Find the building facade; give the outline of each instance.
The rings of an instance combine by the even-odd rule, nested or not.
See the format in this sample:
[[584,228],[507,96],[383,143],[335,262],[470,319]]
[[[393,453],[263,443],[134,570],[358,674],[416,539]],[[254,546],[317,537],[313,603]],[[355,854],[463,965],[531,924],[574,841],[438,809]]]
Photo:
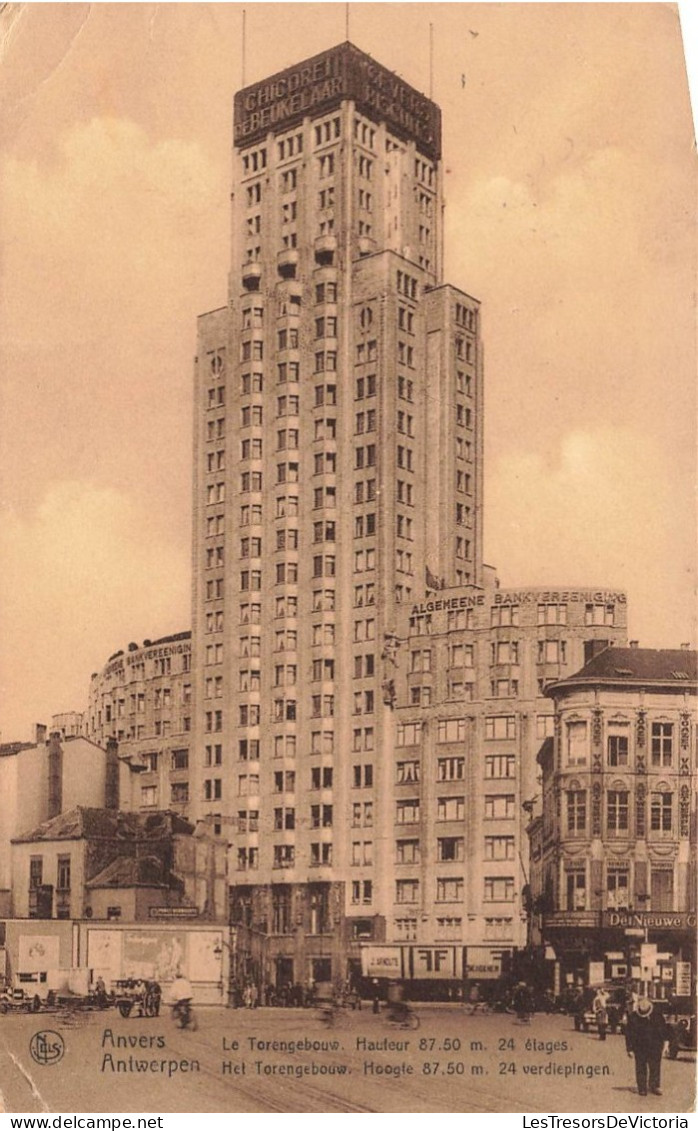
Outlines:
[[351,817],[355,785],[348,752],[360,714],[364,757],[366,818],[384,783],[368,775],[392,721],[383,704],[380,653],[394,635],[399,607],[424,592],[426,574],[449,583],[481,583],[482,377],[479,303],[441,280],[443,199],[438,106],[346,43],[236,95],[231,273],[228,306],[200,318],[195,393],[194,583],[195,761],[192,783],[197,812],[219,814],[229,830],[235,915],[286,931],[300,925],[322,952],[312,959],[316,978],[326,973],[328,938],[347,917],[360,919],[359,930],[384,912],[383,870],[365,847],[359,906],[352,899]]
[[13,910],[14,918],[131,921],[181,916],[184,921],[198,918],[225,921],[227,917],[225,845],[202,828],[197,831],[174,812],[128,813],[109,809],[76,806],[15,837],[12,842]]
[[392,777],[390,793],[382,799],[390,839],[381,864],[390,875],[388,938],[430,944],[448,941],[489,948],[495,956],[504,948],[523,947],[529,942],[526,897],[530,883],[526,831],[530,810],[541,790],[536,757],[542,741],[553,732],[553,709],[545,694],[546,684],[576,670],[589,656],[613,643],[626,643],[627,601],[624,591],[572,588],[504,589],[487,570],[484,589],[441,589],[403,613],[400,646],[382,658],[385,687],[395,694],[394,749],[382,752]]
[[[267,936],[271,980],[285,982],[343,976],[365,941],[521,941],[520,805],[534,787],[538,729],[553,712],[541,699],[542,682],[581,665],[586,640],[625,642],[625,597],[530,597],[517,624],[518,602],[500,591],[482,561],[483,354],[479,301],[443,281],[443,187],[439,107],[347,42],[240,92],[235,98],[231,269],[227,304],[199,318],[194,417],[192,816],[210,816],[228,836],[232,919]],[[491,725],[503,767],[513,760],[516,788],[496,792],[485,785]],[[463,605],[437,628],[426,607],[445,590]],[[411,656],[434,649],[433,673],[404,667],[405,640]],[[474,811],[486,801],[493,806],[493,834],[481,829]],[[458,775],[466,747],[470,787],[465,791]],[[441,767],[440,741],[455,777]]]
[[118,795],[116,784],[118,769],[113,752],[109,753],[87,738],[79,737],[64,739],[56,732],[47,737],[47,727],[37,726],[36,742],[0,745],[0,899],[0,915],[10,915],[12,908],[12,879],[11,840],[74,805],[101,806]]
[[696,885],[696,696],[698,692],[698,655],[694,651],[611,648],[592,658],[581,670],[548,686],[547,692],[555,707],[555,735],[541,749],[543,812],[531,828],[536,885],[533,895],[543,939],[555,951],[559,979],[589,981],[590,962],[598,980],[632,978],[646,983],[654,996],[690,992],[691,970],[695,979]]
[[129,772],[121,775],[121,808],[134,811],[170,809],[186,817],[190,807],[190,789],[189,768],[192,719],[191,633],[187,631],[129,647],[112,655],[102,670],[92,675],[88,709],[83,719],[87,736],[100,745],[116,741],[120,759]]
[[84,712],[70,711],[60,713],[52,716],[50,728],[51,733],[60,733],[63,739],[83,736],[85,733],[85,717]]

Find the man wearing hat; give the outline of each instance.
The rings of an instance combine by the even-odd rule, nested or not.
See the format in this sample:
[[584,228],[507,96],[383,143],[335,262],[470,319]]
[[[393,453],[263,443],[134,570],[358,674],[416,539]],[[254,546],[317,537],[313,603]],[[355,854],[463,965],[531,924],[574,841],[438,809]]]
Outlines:
[[668,1028],[663,1014],[658,1004],[653,1004],[649,998],[643,997],[638,1000],[634,1011],[629,1013],[626,1028],[626,1048],[629,1055],[635,1055],[635,1066],[638,1091],[641,1096],[646,1096],[649,1092],[654,1095],[661,1095],[660,1085],[661,1060],[665,1043],[669,1038]]

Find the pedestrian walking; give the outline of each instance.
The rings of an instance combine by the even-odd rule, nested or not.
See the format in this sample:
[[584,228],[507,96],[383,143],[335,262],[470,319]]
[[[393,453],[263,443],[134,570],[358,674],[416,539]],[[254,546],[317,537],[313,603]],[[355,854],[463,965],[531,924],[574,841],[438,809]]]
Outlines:
[[669,1037],[669,1032],[661,1007],[644,997],[639,999],[633,1011],[629,1013],[626,1028],[626,1048],[629,1056],[634,1056],[637,1087],[640,1095],[645,1097],[648,1093],[661,1096],[660,1083],[661,1063],[664,1046]]
[[593,1000],[592,1007],[595,1016],[599,1038],[602,1042],[606,1040],[608,1025],[608,994],[603,987],[599,987]]
[[520,981],[517,985],[514,991],[512,1003],[519,1022],[528,1024],[534,1011],[534,1007],[532,991],[525,982]]
[[476,982],[470,986],[468,997],[471,1008],[469,1012],[474,1013],[477,1009],[480,999],[479,988],[479,984]]
[[372,1011],[374,1014],[378,1014],[380,1010],[380,987],[378,979],[372,979]]

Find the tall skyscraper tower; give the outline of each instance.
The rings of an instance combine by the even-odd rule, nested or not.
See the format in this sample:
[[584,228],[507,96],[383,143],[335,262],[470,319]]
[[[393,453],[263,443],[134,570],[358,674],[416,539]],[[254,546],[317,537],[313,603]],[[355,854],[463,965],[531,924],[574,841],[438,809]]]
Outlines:
[[194,816],[211,815],[229,837],[234,917],[273,936],[277,981],[336,975],[340,939],[380,938],[391,905],[394,795],[393,747],[395,687],[392,675],[400,608],[443,586],[482,586],[482,359],[478,301],[443,282],[443,196],[439,107],[351,44],[345,43],[239,92],[235,100],[231,271],[227,306],[200,316],[195,395],[193,567],[194,735],[191,784]]

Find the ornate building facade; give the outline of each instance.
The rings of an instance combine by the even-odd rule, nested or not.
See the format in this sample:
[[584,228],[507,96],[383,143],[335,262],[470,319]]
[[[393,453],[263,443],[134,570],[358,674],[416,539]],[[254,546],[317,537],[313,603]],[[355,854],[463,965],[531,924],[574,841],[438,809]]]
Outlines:
[[[544,940],[554,945],[564,978],[588,978],[588,963],[594,960],[607,977],[632,977],[667,989],[676,988],[677,963],[695,960],[696,892],[696,696],[698,692],[698,656],[694,651],[610,648],[591,659],[579,672],[548,685],[547,692],[555,706],[555,732],[540,752],[543,793],[542,814],[531,828],[536,884],[533,894],[542,917],[540,925]],[[642,945],[654,947],[651,963],[642,961]]]
[[93,742],[105,747],[110,740],[117,742],[120,761],[131,772],[122,774],[121,807],[135,811],[170,809],[186,817],[190,807],[190,748],[192,716],[191,633],[187,631],[138,645],[134,643],[111,656],[102,670],[92,675],[88,709],[84,716],[85,733]]

